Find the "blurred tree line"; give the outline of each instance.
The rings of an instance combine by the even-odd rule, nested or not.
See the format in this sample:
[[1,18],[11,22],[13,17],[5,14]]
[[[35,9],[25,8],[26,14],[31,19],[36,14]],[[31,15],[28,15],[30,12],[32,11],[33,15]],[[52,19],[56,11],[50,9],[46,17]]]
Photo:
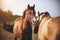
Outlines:
[[14,21],[17,17],[21,17],[17,15],[12,15],[12,13],[9,9],[7,12],[2,10],[0,7],[0,22],[6,21],[9,22]]

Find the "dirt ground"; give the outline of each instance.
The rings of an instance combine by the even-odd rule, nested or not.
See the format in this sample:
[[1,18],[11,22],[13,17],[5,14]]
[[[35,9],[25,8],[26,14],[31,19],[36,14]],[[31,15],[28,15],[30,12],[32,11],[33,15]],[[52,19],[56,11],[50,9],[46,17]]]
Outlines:
[[[2,28],[4,27],[0,25],[0,40],[14,40],[14,34],[7,31]],[[37,34],[34,34],[34,26],[32,26],[32,40],[37,40]],[[16,39],[19,40],[19,39],[20,38]]]

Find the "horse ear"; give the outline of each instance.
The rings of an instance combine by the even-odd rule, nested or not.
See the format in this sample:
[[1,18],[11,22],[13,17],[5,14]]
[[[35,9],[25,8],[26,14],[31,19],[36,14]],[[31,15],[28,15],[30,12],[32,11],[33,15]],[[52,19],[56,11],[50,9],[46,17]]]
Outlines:
[[30,6],[30,4],[28,4],[28,9]]
[[38,10],[38,17],[40,15]]
[[34,3],[33,8],[35,8],[35,4]]

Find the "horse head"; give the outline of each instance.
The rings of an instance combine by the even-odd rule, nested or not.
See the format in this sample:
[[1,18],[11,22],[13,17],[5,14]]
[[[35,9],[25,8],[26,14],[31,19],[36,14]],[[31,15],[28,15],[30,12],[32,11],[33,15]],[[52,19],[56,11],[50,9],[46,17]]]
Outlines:
[[32,23],[32,19],[36,18],[35,17],[35,5],[31,6],[30,7],[29,3],[27,7],[25,11],[24,9],[23,15],[23,19],[25,18],[29,19],[27,20]]
[[44,17],[51,17],[49,13],[50,12],[45,11],[47,12],[38,13],[40,12],[38,12],[37,20],[39,20],[41,22]]
[[44,12],[40,13],[38,10],[38,16],[36,18],[36,24],[34,29],[34,33],[38,33],[38,29],[41,22],[43,18],[48,17],[50,17],[50,14],[48,12]]

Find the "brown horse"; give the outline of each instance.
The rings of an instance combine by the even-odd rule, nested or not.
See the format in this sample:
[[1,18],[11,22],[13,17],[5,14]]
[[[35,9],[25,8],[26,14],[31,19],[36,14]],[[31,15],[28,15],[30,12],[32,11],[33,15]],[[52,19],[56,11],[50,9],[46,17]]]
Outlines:
[[60,40],[60,16],[58,17],[51,17],[49,13],[47,12],[42,12],[40,15],[40,21],[41,21],[39,26],[38,33],[38,40]]
[[14,25],[13,32],[15,36],[15,40],[17,40],[17,37],[20,37],[20,40],[32,40],[32,33],[31,22],[32,24],[31,18],[32,20],[34,16],[35,18],[35,8],[34,10],[35,6],[34,4],[34,6],[30,6],[28,5],[27,9],[24,11],[23,16],[22,18],[17,18],[20,20],[15,21]]
[[13,33],[13,28],[14,24],[12,25],[8,24],[7,22],[3,22],[3,28],[7,31],[11,33]]

